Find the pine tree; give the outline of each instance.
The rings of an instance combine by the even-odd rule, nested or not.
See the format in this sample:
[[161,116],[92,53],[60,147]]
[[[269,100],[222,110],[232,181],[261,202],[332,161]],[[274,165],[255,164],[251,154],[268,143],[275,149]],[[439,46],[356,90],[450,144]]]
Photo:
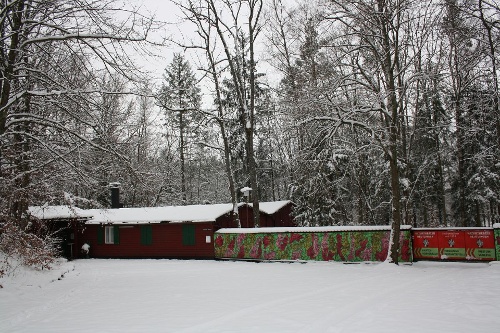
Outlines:
[[176,130],[179,137],[179,148],[181,187],[181,199],[183,204],[186,204],[188,200],[187,191],[186,164],[186,160],[189,159],[189,149],[192,143],[192,139],[195,134],[197,128],[196,124],[199,117],[199,112],[201,105],[201,92],[197,85],[197,81],[189,63],[182,54],[175,53],[172,61],[165,70],[164,81],[158,96],[158,103],[165,111],[166,118],[171,121]]

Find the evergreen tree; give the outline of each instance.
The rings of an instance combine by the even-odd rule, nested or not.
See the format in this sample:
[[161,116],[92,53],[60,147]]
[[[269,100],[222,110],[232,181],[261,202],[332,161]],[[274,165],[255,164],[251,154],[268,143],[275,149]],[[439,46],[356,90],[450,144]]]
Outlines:
[[165,69],[164,82],[160,90],[158,97],[158,103],[165,111],[165,115],[167,119],[176,129],[179,138],[179,142],[178,146],[180,162],[180,182],[181,200],[184,205],[188,202],[187,187],[186,163],[190,157],[190,151],[198,126],[197,122],[200,118],[201,96],[200,90],[195,76],[191,69],[189,62],[182,55],[176,52],[170,65]]

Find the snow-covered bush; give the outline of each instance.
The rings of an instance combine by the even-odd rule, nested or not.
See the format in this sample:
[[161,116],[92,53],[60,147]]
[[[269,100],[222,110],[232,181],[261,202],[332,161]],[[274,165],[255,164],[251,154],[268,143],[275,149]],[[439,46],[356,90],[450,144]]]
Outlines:
[[0,264],[0,277],[9,272],[13,268],[11,264],[12,260],[18,261],[23,265],[32,267],[39,270],[51,268],[51,264],[55,261],[57,253],[56,240],[49,234],[45,234],[39,231],[37,233],[20,228],[13,219],[6,218],[0,216],[0,250],[3,254]]

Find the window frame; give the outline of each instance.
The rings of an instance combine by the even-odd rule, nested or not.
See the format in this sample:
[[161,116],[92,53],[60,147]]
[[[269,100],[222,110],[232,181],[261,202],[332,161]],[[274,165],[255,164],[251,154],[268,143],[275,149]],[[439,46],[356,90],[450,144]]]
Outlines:
[[114,226],[105,226],[104,229],[104,244],[115,244],[115,239],[114,234],[115,236],[115,230]]

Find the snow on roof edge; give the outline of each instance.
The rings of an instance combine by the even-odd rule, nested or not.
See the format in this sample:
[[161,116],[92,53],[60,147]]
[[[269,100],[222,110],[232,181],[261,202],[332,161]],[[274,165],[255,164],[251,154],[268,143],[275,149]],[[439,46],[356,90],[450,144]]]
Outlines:
[[[322,227],[279,227],[257,228],[226,228],[220,229],[215,233],[222,233],[226,234],[231,233],[276,233],[299,232],[330,232],[353,231],[390,231],[392,226],[324,226]],[[402,225],[400,229],[403,230],[410,230],[412,226],[406,225]]]
[[[292,202],[291,200],[280,200],[282,201],[261,202],[259,202],[259,211],[266,214],[271,215],[275,213],[284,207],[288,204]],[[253,203],[248,203],[249,207],[253,207]]]
[[65,205],[61,205],[57,206],[32,206],[28,207],[28,213],[37,218],[42,220],[69,219],[88,219],[94,217],[88,211],[77,207]]
[[186,223],[191,223],[214,222],[219,218],[229,213],[233,210],[232,204],[215,204],[211,205],[199,205],[177,206],[151,207],[122,208],[116,209],[100,209],[92,210],[95,216],[90,220],[85,223],[89,225],[106,224],[131,224]]

